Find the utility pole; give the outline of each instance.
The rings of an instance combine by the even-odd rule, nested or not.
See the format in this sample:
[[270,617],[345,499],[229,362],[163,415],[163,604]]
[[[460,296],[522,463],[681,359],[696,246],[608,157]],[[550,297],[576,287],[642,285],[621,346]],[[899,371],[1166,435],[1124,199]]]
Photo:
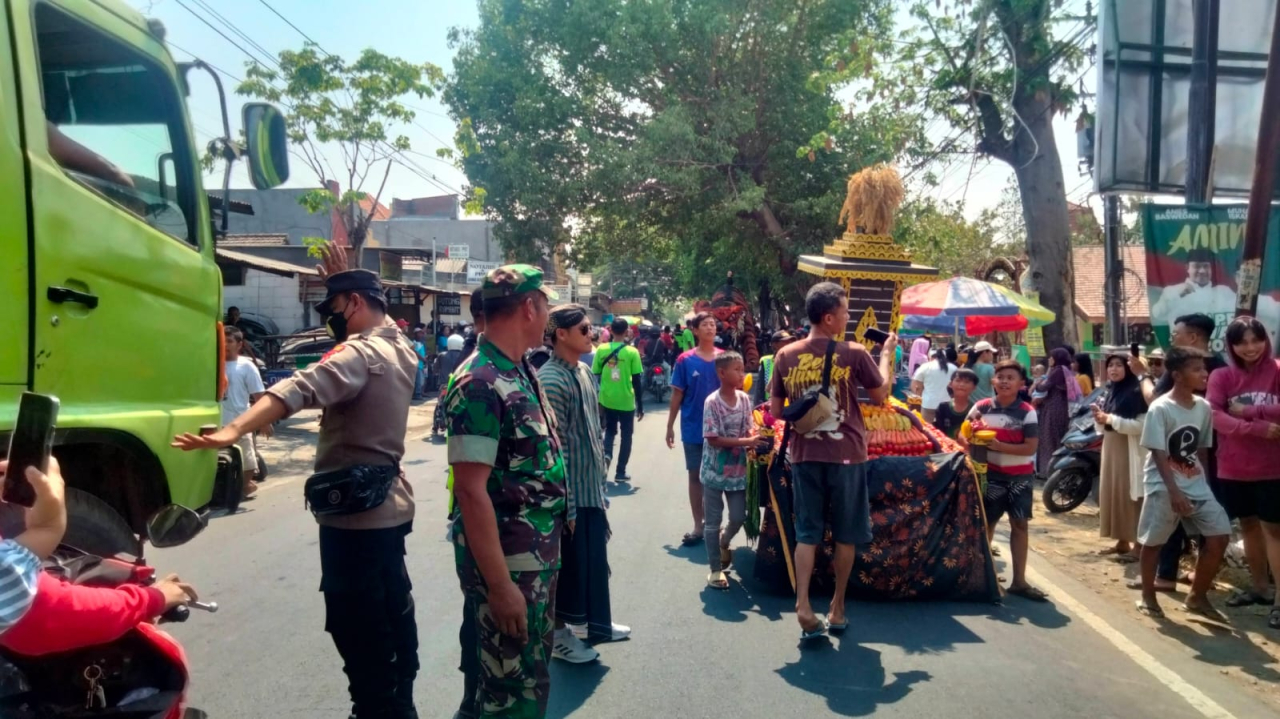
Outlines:
[[1126,344],[1125,329],[1123,325],[1121,299],[1124,270],[1123,260],[1120,250],[1120,239],[1124,230],[1121,226],[1118,195],[1111,193],[1104,196],[1104,263],[1105,267],[1104,292],[1105,317],[1108,344],[1119,346]]
[[1280,69],[1277,65],[1280,60],[1280,12],[1276,12],[1274,20],[1263,93],[1262,107],[1254,170],[1245,225],[1243,256],[1237,279],[1237,316],[1243,315],[1256,316],[1257,303],[1274,188],[1275,156],[1280,149]]
[[1220,0],[1194,0],[1193,40],[1190,83],[1187,149],[1187,172],[1185,198],[1188,204],[1200,204],[1210,201],[1207,195],[1214,147],[1216,116],[1216,94],[1219,34]]

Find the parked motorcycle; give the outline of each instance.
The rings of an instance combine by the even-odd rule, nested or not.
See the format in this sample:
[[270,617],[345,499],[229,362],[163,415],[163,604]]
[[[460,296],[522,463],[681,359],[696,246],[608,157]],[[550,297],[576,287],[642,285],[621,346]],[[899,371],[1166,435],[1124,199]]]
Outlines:
[[658,403],[665,403],[669,401],[671,392],[670,382],[670,366],[665,363],[653,363],[646,368],[642,388],[644,392],[653,396]]
[[1089,497],[1100,474],[1101,450],[1103,435],[1097,431],[1092,418],[1090,403],[1082,403],[1075,409],[1071,418],[1071,428],[1063,438],[1062,445],[1053,453],[1050,463],[1050,475],[1042,490],[1042,501],[1046,509],[1052,513],[1068,512],[1076,508]]
[[[206,719],[205,712],[184,707],[190,675],[182,645],[152,624],[143,622],[112,643],[38,657],[23,656],[0,648],[0,717],[7,719],[94,719],[101,716],[117,719]],[[115,587],[131,584],[145,587],[155,582],[155,570],[141,558],[103,557],[63,544],[45,564],[45,569],[82,586]],[[170,504],[151,518],[147,525],[148,538],[155,547],[177,546],[191,540],[205,527],[205,519],[190,509]],[[188,607],[176,607],[160,618],[160,622],[182,622],[190,615]],[[190,602],[191,608],[217,612],[216,603]]]

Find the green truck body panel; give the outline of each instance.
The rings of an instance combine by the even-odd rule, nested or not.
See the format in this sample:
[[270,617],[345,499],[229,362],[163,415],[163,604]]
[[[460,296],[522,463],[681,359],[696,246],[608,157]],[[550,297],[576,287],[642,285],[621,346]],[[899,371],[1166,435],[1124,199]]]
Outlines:
[[[58,430],[101,430],[81,436],[132,438],[131,447],[145,446],[163,469],[163,478],[136,478],[165,483],[170,501],[194,507],[208,505],[213,489],[218,456],[212,451],[186,453],[168,446],[174,434],[221,423],[217,391],[219,371],[217,325],[222,313],[221,276],[215,262],[209,207],[205,200],[179,72],[162,41],[151,33],[144,18],[122,3],[103,0],[1,0],[0,34],[6,47],[0,51],[0,177],[8,191],[0,194],[0,293],[0,435],[13,427],[20,392],[27,390],[58,395],[62,404]],[[156,154],[161,199],[173,196],[172,208],[163,214],[172,232],[166,232],[72,176],[50,155],[43,73],[37,30],[53,8],[57,18],[94,31],[131,59],[137,57],[155,94],[150,102],[169,109],[155,134],[172,144]],[[51,286],[97,296],[97,306],[50,300]],[[67,125],[93,138],[102,127]],[[147,140],[146,132],[129,130]]]

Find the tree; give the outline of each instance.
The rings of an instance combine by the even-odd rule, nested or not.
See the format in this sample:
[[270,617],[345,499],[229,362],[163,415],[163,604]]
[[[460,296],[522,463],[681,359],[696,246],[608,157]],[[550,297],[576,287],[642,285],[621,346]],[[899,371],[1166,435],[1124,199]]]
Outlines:
[[[252,61],[247,65],[246,78],[238,87],[236,93],[288,106],[288,133],[295,157],[299,157],[326,186],[332,180],[347,188],[337,196],[327,189],[318,189],[301,196],[300,201],[311,213],[338,211],[353,249],[358,267],[374,212],[362,209],[362,202],[376,209],[396,156],[411,149],[410,139],[403,135],[392,136],[391,125],[411,122],[416,114],[400,100],[408,96],[431,98],[444,77],[441,69],[429,63],[416,64],[367,49],[351,64],[309,42],[299,51],[281,51],[277,70]],[[336,145],[341,153],[342,162],[335,168],[321,149],[327,145]],[[367,179],[377,184],[373,194],[365,191]]]
[[941,203],[927,196],[910,199],[900,210],[896,240],[913,252],[913,261],[938,268],[940,277],[945,279],[954,276],[975,276],[981,267],[994,258],[1015,256],[1021,252],[1021,243],[1004,240],[998,235],[994,211],[986,211],[975,222],[965,219],[959,203]]
[[[762,285],[797,299],[810,280],[796,276],[799,254],[817,251],[841,233],[836,223],[848,175],[865,165],[893,159],[922,137],[920,117],[896,113],[888,102],[853,112],[837,106],[836,93],[857,78],[850,76],[842,84],[814,82],[814,74],[858,37],[887,37],[892,31],[892,2],[843,0],[666,0],[658,3],[603,0],[584,2],[480,0],[478,28],[451,34],[458,52],[443,98],[461,124],[462,165],[472,186],[486,191],[486,214],[500,223],[497,235],[514,256],[535,261],[561,249],[581,268],[639,255],[671,269],[672,283],[664,292],[699,298],[720,285],[728,269],[753,293]],[[804,148],[837,117],[843,118],[839,131],[827,133],[819,153]]]
[[1023,219],[1032,280],[1043,304],[1058,315],[1056,321],[1043,329],[1048,346],[1077,345],[1072,296],[1071,239],[1062,165],[1056,146],[1052,124],[1053,115],[1069,111],[1078,98],[1075,89],[1085,57],[1082,46],[1091,36],[1094,18],[1066,18],[1057,9],[1063,4],[1057,0],[917,0],[911,10],[919,25],[900,42],[883,50],[897,54],[892,74],[899,82],[924,81],[927,87],[920,106],[951,124],[955,133],[941,149],[964,147],[972,136],[972,150],[1010,165],[1014,169]]

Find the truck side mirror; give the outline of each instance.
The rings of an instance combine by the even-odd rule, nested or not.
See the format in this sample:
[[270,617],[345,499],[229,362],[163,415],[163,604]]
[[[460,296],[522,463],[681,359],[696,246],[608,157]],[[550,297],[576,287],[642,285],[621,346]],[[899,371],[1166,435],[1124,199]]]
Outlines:
[[247,103],[242,110],[242,124],[246,140],[246,152],[251,182],[256,189],[271,189],[287,181],[289,174],[286,121],[283,114],[274,106],[264,103]]

